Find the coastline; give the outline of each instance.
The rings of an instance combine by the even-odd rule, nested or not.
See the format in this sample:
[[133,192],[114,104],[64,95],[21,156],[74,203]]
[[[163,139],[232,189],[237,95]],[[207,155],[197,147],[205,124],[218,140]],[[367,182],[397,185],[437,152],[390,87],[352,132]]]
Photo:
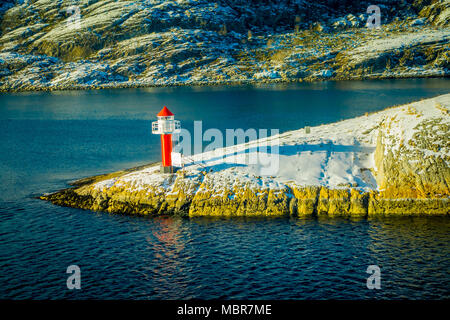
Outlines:
[[425,75],[421,73],[416,74],[396,75],[383,75],[379,76],[371,75],[350,77],[352,78],[339,77],[321,78],[319,77],[307,79],[277,79],[255,80],[245,80],[215,81],[184,82],[164,84],[148,84],[144,83],[120,84],[90,85],[72,85],[66,86],[44,87],[39,86],[13,89],[4,89],[0,87],[0,93],[43,92],[62,91],[95,90],[120,89],[134,89],[157,88],[186,87],[204,87],[227,86],[232,86],[249,85],[254,86],[272,84],[286,84],[308,82],[306,83],[327,82],[360,81],[363,80],[382,80],[421,79],[435,79],[450,78],[450,73]]
[[[286,194],[279,196],[269,193],[268,197],[272,198],[269,202],[265,201],[260,203],[258,198],[243,197],[237,202],[224,203],[212,201],[193,201],[193,199],[185,199],[181,204],[179,199],[162,199],[158,197],[145,199],[139,194],[130,194],[124,195],[131,201],[121,201],[114,198],[121,192],[115,189],[115,195],[101,195],[97,194],[85,195],[78,193],[72,188],[64,189],[52,194],[40,196],[39,199],[51,202],[56,205],[94,211],[98,211],[119,214],[147,216],[172,215],[191,217],[201,216],[208,217],[297,217],[359,217],[357,218],[384,216],[448,216],[450,202],[449,198],[416,199],[412,198],[404,198],[390,199],[384,198],[377,192],[370,192],[361,194],[353,189],[339,190],[332,190],[321,187],[314,187],[302,189],[286,190]],[[261,204],[264,209],[257,211],[238,211],[243,201],[246,206],[253,206],[257,207]],[[287,197],[292,192],[296,193],[296,197]]]

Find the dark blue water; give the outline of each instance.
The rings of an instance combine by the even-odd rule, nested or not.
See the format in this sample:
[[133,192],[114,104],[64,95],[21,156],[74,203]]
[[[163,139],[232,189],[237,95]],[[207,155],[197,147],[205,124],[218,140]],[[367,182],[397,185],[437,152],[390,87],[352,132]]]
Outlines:
[[[68,181],[94,174],[131,167],[159,159],[159,139],[150,134],[150,121],[163,105],[167,105],[186,128],[192,128],[192,120],[203,120],[203,128],[278,128],[283,131],[335,121],[382,109],[389,106],[449,92],[449,81],[444,79],[375,81],[263,86],[253,87],[174,88],[6,94],[0,96],[0,298],[24,298],[47,299],[74,298],[173,299],[189,298],[358,299],[386,298],[437,299],[450,297],[450,261],[449,256],[450,220],[445,218],[398,218],[367,220],[329,219],[185,219],[169,217],[147,218],[131,217],[57,207],[32,197],[36,195],[66,187]],[[82,290],[70,291],[66,288],[66,267],[72,264],[80,265]],[[366,269],[370,264],[381,267],[382,286],[380,290],[368,290],[366,286]]]

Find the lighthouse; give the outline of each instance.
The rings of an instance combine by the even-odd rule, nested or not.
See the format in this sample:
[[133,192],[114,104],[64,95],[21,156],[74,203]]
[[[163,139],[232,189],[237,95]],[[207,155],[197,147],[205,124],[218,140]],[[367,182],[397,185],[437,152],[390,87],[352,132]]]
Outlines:
[[157,114],[158,121],[152,122],[152,133],[161,135],[161,146],[162,160],[161,173],[173,173],[172,160],[172,134],[180,133],[181,129],[180,122],[174,119],[174,115],[165,105],[162,110]]

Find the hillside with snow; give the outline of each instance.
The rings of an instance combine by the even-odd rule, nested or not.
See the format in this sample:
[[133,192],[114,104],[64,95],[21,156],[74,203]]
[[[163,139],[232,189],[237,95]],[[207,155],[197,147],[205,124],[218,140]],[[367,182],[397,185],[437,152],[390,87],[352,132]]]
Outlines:
[[[183,169],[173,174],[161,174],[159,164],[146,166],[137,169],[100,176],[76,183],[77,187],[41,197],[56,204],[95,210],[135,214],[162,214],[169,213],[193,216],[202,215],[291,215],[298,216],[315,214],[363,216],[377,214],[449,214],[450,176],[450,94],[387,109],[383,111],[335,123],[291,131],[270,137],[191,156]],[[269,163],[275,164],[275,170],[265,171]]]
[[369,1],[323,0],[319,1],[299,0],[295,1],[191,0],[176,1],[172,0],[79,0],[8,0],[0,4],[0,91],[77,89],[202,84],[327,80],[381,78],[449,76],[450,2],[430,0],[399,1],[383,0],[377,1],[381,14],[381,28],[367,29]]

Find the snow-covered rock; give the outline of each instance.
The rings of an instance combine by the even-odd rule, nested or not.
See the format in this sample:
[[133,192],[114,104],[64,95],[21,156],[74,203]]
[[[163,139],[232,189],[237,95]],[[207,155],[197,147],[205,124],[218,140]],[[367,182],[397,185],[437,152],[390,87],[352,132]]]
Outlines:
[[[5,56],[0,67],[0,91],[104,88],[117,87],[189,84],[204,84],[332,79],[439,76],[446,76],[449,72],[447,50],[449,43],[448,4],[439,2],[425,6],[417,1],[413,4],[391,0],[383,0],[380,4],[383,19],[381,28],[374,30],[366,28],[368,0],[349,3],[344,7],[336,7],[332,4],[306,0],[254,1],[233,0],[223,1],[191,0],[178,1],[166,0],[104,0],[62,1],[41,0],[37,1],[8,2],[0,8],[0,54]],[[27,57],[32,65],[21,63],[14,56]],[[332,77],[318,75],[322,70],[330,70]]]
[[420,26],[425,24],[426,22],[426,18],[421,18],[413,20],[410,24],[412,26]]
[[301,129],[191,156],[185,159],[186,166],[175,174],[160,174],[159,164],[90,179],[88,184],[79,183],[77,187],[41,197],[56,204],[113,212],[144,214],[170,213],[194,216],[201,215],[292,215],[297,216],[317,214],[362,216],[377,214],[449,214],[450,155],[449,134],[450,128],[450,94],[388,109],[383,111],[335,123],[312,127],[309,131]]

